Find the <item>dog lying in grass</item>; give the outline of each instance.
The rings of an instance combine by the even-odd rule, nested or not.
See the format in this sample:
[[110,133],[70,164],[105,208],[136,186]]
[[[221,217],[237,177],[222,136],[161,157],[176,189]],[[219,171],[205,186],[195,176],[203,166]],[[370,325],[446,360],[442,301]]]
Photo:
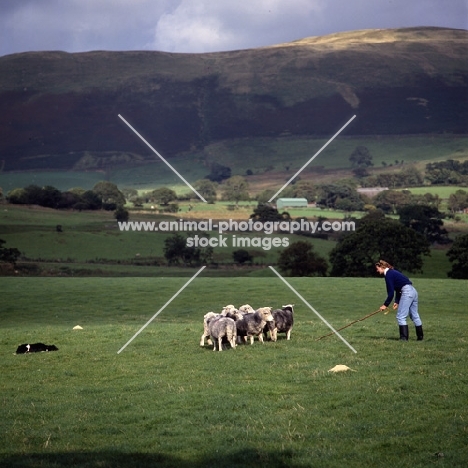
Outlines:
[[33,344],[23,344],[19,345],[16,351],[16,354],[24,354],[28,353],[41,352],[56,351],[59,349],[54,345],[48,345],[41,343],[35,343]]

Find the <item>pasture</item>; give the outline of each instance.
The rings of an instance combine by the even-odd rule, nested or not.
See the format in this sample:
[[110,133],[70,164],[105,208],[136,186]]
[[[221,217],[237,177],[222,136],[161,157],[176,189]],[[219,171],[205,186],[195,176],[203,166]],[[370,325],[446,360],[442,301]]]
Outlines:
[[[315,138],[308,136],[288,136],[277,138],[247,138],[223,140],[209,144],[201,151],[182,153],[168,158],[172,166],[191,183],[208,176],[212,162],[216,162],[231,167],[233,175],[245,176],[250,186],[251,196],[265,189],[277,190],[319,150],[329,139],[330,135],[325,138]],[[370,135],[361,137],[340,135],[300,175],[300,179],[307,180],[318,184],[353,177],[349,157],[357,146],[366,146],[373,157],[371,172],[397,171],[409,164],[414,164],[423,171],[427,163],[450,159],[465,160],[468,156],[468,138],[464,135],[438,135],[424,136],[418,135],[398,136]],[[5,194],[15,188],[33,184],[41,186],[51,185],[63,191],[76,187],[90,189],[100,180],[109,180],[122,188],[131,187],[143,192],[166,185],[180,194],[190,192],[186,185],[161,161],[152,154],[148,162],[134,165],[123,165],[96,170],[0,172],[0,186]],[[147,158],[150,151],[146,151],[139,156]],[[158,146],[157,141],[153,141],[154,147]]]
[[[2,358],[0,428],[0,467],[123,467],[341,467],[464,467],[468,458],[468,427],[466,359],[466,281],[419,279],[414,282],[420,295],[420,312],[424,324],[425,340],[417,343],[412,324],[409,343],[398,342],[394,313],[378,314],[341,331],[343,336],[357,351],[356,355],[335,336],[316,341],[331,330],[272,273],[265,278],[208,278],[201,274],[146,328],[118,355],[118,350],[188,281],[184,278],[1,278],[0,351]],[[280,336],[276,343],[243,345],[219,353],[199,346],[204,313],[230,303],[279,306],[291,302],[295,304],[295,324],[290,342]],[[383,279],[288,278],[288,282],[337,329],[379,308],[385,295]],[[41,354],[14,355],[17,345],[29,342],[55,344],[60,350]],[[344,364],[357,371],[335,374],[327,371],[338,364]],[[79,324],[84,330],[71,330]]]

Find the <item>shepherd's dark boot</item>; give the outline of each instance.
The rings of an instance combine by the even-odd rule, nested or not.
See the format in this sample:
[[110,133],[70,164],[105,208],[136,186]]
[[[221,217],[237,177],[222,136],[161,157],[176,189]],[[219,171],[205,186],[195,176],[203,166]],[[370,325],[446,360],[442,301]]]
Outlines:
[[417,341],[422,341],[424,336],[423,334],[423,330],[422,325],[414,327],[416,328]]
[[408,325],[405,325],[401,326],[400,324],[399,328],[400,336],[400,340],[403,341],[408,341],[409,333],[409,329]]

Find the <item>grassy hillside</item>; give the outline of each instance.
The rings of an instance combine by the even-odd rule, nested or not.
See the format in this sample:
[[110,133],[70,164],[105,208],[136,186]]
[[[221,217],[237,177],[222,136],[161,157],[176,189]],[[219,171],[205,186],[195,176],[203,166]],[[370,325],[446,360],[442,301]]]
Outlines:
[[[379,314],[342,330],[342,337],[356,349],[356,355],[336,336],[316,341],[331,330],[276,277],[249,279],[198,278],[120,353],[116,354],[185,283],[185,278],[132,279],[5,278],[0,283],[2,310],[0,317],[0,352],[2,356],[0,422],[0,466],[15,468],[52,467],[180,468],[214,466],[222,468],[269,467],[278,468],[391,466],[419,468],[435,465],[463,468],[468,456],[466,441],[466,375],[463,371],[467,334],[459,328],[465,313],[466,281],[418,280],[416,284],[421,298],[420,312],[424,323],[425,340],[417,343],[412,326],[409,343],[398,342],[394,314]],[[295,323],[291,340],[244,345],[215,354],[209,346],[199,347],[203,314],[232,302],[238,306],[247,302],[255,306],[295,302]],[[337,329],[375,310],[383,299],[383,279],[294,279],[290,284]],[[39,354],[13,355],[19,343],[40,342],[57,345],[59,351]],[[327,372],[337,364],[345,364],[355,371],[337,374]],[[71,330],[78,323],[84,330]],[[352,297],[352,305],[342,299]]]
[[294,136],[329,137],[354,114],[359,116],[346,131],[346,135],[466,134],[468,109],[466,89],[468,81],[467,50],[467,31],[435,28],[410,28],[391,30],[372,30],[338,34],[256,49],[206,54],[173,54],[157,52],[93,52],[74,54],[59,52],[38,52],[0,56],[0,152],[4,170],[95,168],[104,169],[132,162],[151,161],[156,158],[117,117],[120,113],[163,154],[172,157],[183,152],[201,150],[211,144],[231,139]]
[[[208,175],[210,171],[210,164],[216,162],[231,167],[233,175],[246,176],[247,171],[253,175],[246,177],[253,195],[267,188],[278,189],[293,175],[327,142],[329,138],[321,138],[284,136],[276,138],[249,138],[225,140],[207,145],[203,150],[183,153],[171,159],[171,165],[191,183]],[[366,146],[372,155],[374,166],[368,170],[372,172],[397,171],[412,163],[423,172],[427,163],[449,159],[464,160],[468,158],[468,136],[440,135],[419,136],[373,136],[361,137],[341,136],[334,140],[300,175],[301,180],[310,180],[316,183],[326,182],[353,176],[349,157],[357,146]],[[40,171],[0,172],[0,184],[5,194],[12,189],[33,184],[41,186],[52,185],[64,191],[77,186],[90,190],[99,180],[109,180],[117,184],[120,188],[131,187],[141,190],[153,189],[162,186],[168,186],[180,193],[191,191],[170,168],[159,160],[151,163],[141,163],[104,169],[97,171]]]

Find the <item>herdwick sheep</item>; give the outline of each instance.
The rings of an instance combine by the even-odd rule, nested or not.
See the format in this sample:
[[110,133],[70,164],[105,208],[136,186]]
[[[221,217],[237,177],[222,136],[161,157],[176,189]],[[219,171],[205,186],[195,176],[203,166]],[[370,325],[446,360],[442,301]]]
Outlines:
[[250,337],[251,343],[252,345],[254,341],[254,336],[258,336],[259,340],[263,343],[263,330],[267,322],[273,321],[274,319],[271,313],[271,307],[265,307],[259,308],[256,312],[244,314],[241,320],[238,320],[235,322],[237,330],[237,337]]
[[208,312],[208,313],[204,315],[203,329],[203,333],[201,337],[200,344],[203,347],[205,343],[205,338],[207,338],[207,343],[211,346],[212,342],[210,338],[210,334],[208,325],[207,321],[211,318],[215,317],[219,315],[221,315],[213,312]]
[[248,304],[246,304],[239,307],[239,311],[242,313],[255,313],[255,309],[253,309],[253,307]]
[[[273,329],[269,326],[270,336],[273,341],[277,341],[277,337],[278,333],[286,333],[286,339],[290,341],[291,332],[293,327],[294,321],[294,304],[289,304],[287,305],[283,305],[281,309],[272,310],[272,314],[274,319],[274,325]],[[265,327],[265,334],[268,327]]]
[[208,319],[207,322],[210,334],[214,345],[213,350],[216,351],[216,342],[218,342],[218,347],[219,351],[222,351],[222,343],[224,336],[230,344],[234,350],[236,346],[236,342],[237,334],[236,325],[234,320],[230,318],[221,316],[216,316]]
[[226,305],[228,306],[224,306],[221,312],[221,316],[222,315],[226,316],[226,314],[231,313],[237,311],[237,310],[234,305]]
[[210,334],[207,322],[209,318],[215,317],[217,316],[221,317],[222,316],[230,318],[236,321],[242,318],[242,314],[232,305],[227,306],[223,307],[222,312],[219,314],[213,312],[209,312],[204,315],[203,328],[203,333],[200,340],[200,346],[204,347],[205,343],[206,338],[208,346],[213,344],[211,340]]

